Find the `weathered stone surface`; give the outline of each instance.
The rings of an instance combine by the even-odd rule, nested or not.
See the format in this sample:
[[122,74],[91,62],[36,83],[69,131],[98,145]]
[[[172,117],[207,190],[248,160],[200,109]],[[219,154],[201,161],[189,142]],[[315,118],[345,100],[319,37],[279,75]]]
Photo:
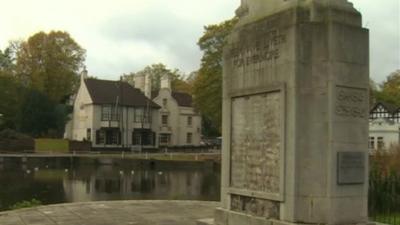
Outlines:
[[122,224],[143,225],[195,225],[197,220],[213,216],[214,210],[219,204],[215,202],[189,201],[112,201],[108,202],[97,202],[79,203],[52,205],[13,211],[0,212],[0,225],[66,225],[118,225]]
[[[363,164],[365,170],[338,168],[338,152],[366,152],[368,133],[368,102],[369,68],[368,31],[361,26],[361,16],[347,0],[243,0],[241,6],[237,11],[239,22],[229,37],[224,51],[223,94],[222,203],[223,209],[218,210],[215,219],[217,225],[276,224],[351,224],[364,223],[368,220],[367,213],[367,161],[358,161],[359,165]],[[343,181],[343,185],[338,185],[338,179]],[[357,181],[356,184],[349,184],[350,180]],[[272,222],[269,217],[277,219]]]
[[232,165],[231,176],[231,184],[234,188],[279,194],[280,188],[281,137],[282,133],[281,116],[283,112],[281,106],[280,92],[272,92],[249,96],[239,97],[232,99],[232,134],[231,161]]
[[254,216],[272,219],[279,219],[279,203],[275,201],[272,201],[258,198],[236,195],[232,195],[231,198],[231,210],[234,211],[243,213]]

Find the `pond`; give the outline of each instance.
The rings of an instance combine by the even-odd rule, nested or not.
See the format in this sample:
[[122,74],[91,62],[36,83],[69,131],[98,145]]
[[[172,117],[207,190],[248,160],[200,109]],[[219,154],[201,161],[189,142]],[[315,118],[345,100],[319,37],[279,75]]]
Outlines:
[[36,158],[21,162],[16,159],[10,160],[6,159],[0,165],[0,210],[6,210],[16,203],[26,200],[36,199],[45,204],[91,201],[112,200],[195,200],[220,201],[220,170],[218,165],[213,163],[205,163],[171,162],[123,160],[108,160],[104,163],[98,160],[76,159],[71,163],[71,159],[60,159]]

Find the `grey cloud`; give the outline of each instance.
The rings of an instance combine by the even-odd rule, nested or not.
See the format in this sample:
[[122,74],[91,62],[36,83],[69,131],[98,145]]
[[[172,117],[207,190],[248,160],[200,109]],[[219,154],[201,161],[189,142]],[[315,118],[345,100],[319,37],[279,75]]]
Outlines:
[[[188,21],[183,18],[180,18],[172,12],[153,9],[151,11],[147,11],[136,14],[125,14],[116,16],[109,20],[102,26],[101,31],[103,36],[117,42],[122,42],[126,44],[131,44],[146,43],[156,49],[167,51],[170,56],[169,60],[173,61],[184,70],[193,70],[199,63],[198,48],[196,42],[200,36],[203,25],[192,21]],[[141,53],[133,53],[137,54]]]

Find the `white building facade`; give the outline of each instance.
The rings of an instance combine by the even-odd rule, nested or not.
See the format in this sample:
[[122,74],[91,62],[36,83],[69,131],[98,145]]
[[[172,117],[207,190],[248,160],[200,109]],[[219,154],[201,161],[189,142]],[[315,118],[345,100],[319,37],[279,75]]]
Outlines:
[[146,97],[140,90],[134,88],[127,83],[119,81],[111,81],[92,79],[87,79],[82,76],[80,86],[74,101],[73,110],[70,121],[66,124],[65,139],[81,141],[86,140],[92,142],[92,147],[97,148],[153,148],[158,147],[157,134],[159,119],[158,111],[160,107],[151,100]]
[[384,103],[376,103],[370,111],[369,136],[369,147],[371,151],[385,151],[390,150],[391,146],[396,146],[400,144],[400,112],[399,107]]
[[[199,146],[201,139],[201,129],[202,123],[200,114],[195,109],[193,106],[192,96],[186,93],[176,92],[171,89],[171,79],[167,74],[161,77],[160,91],[151,93],[150,97],[156,104],[160,106],[157,130],[158,136],[158,142],[160,146]],[[151,90],[151,78],[148,76],[137,76],[135,79],[135,87],[142,90],[146,95],[150,94],[148,90]]]

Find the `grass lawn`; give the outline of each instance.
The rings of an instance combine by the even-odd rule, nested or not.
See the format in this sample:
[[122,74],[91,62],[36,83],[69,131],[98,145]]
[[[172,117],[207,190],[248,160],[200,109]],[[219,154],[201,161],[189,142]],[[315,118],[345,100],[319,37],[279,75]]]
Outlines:
[[69,143],[67,140],[59,139],[35,139],[35,152],[44,152],[63,153],[68,153],[69,151]]

